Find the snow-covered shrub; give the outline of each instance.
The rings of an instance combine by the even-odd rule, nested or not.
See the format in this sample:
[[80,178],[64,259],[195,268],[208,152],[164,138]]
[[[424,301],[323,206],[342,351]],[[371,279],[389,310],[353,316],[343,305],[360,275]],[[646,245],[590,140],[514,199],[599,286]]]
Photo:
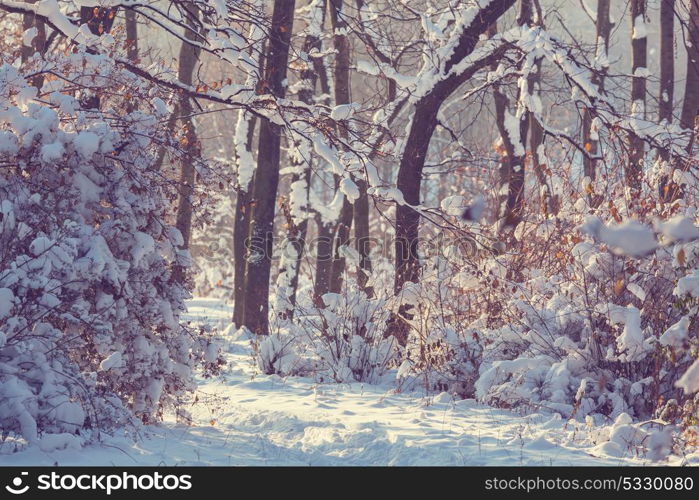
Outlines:
[[[14,66],[0,65],[0,425],[5,433],[15,433],[34,443],[42,433],[79,433],[123,423],[131,410],[144,421],[156,420],[193,388],[192,368],[200,360],[215,370],[219,360],[206,337],[181,325],[178,318],[190,293],[173,276],[173,270],[189,266],[189,253],[180,249],[183,237],[167,220],[174,189],[153,166],[158,144],[153,138],[161,134],[163,101],[147,85],[121,75],[108,59],[80,50],[45,61],[61,77],[44,81],[42,103],[34,100],[37,93]],[[70,85],[89,80],[93,86],[116,85],[121,92],[105,92],[102,107],[111,111],[83,110]],[[112,95],[141,100],[142,109],[123,114],[123,101]]]
[[429,391],[447,392],[462,397],[474,397],[474,383],[477,378],[483,350],[478,331],[470,326],[471,303],[465,289],[471,278],[467,270],[463,246],[450,242],[434,246],[435,253],[426,267],[420,284],[408,283],[394,301],[393,310],[395,314],[401,314],[401,306],[409,305],[409,317],[403,318],[409,326],[405,356],[397,374],[398,380],[405,387],[420,385]]
[[[486,276],[480,285],[496,295],[496,313],[471,325],[480,331],[486,344],[483,367],[476,386],[477,397],[492,404],[529,409],[547,408],[571,417],[600,414],[616,418],[625,412],[640,419],[650,417],[656,408],[669,398],[685,398],[677,382],[692,362],[697,348],[697,311],[688,305],[682,285],[687,266],[696,266],[694,255],[696,242],[689,242],[673,233],[680,224],[692,232],[698,231],[689,218],[675,218],[657,225],[660,241],[651,227],[631,221],[615,225],[607,225],[590,218],[580,228],[595,240],[585,242],[572,226],[575,216],[563,223],[561,219],[545,234],[534,224],[533,232],[519,234],[520,252],[485,260],[482,265]],[[543,269],[537,269],[530,260],[537,253],[532,247],[545,247],[554,260]],[[547,264],[543,255],[540,264]]]
[[[298,293],[296,313],[292,319],[275,317],[272,322],[274,330],[271,334],[256,341],[257,363],[262,372],[283,375],[301,375],[314,376],[320,381],[350,382],[357,381],[376,383],[399,361],[400,349],[394,338],[385,334],[391,310],[387,307],[387,287],[382,287],[374,280],[368,281],[374,293],[371,298],[352,281],[348,279],[341,294],[328,293],[322,296],[322,304],[315,303],[311,296],[313,288],[305,287]],[[382,276],[379,265],[375,276]]]
[[304,317],[300,327],[309,332],[314,331],[312,338],[315,354],[319,357],[320,370],[328,373],[337,382],[359,381],[378,382],[395,360],[397,346],[394,337],[386,337],[385,332],[388,315],[385,297],[368,298],[363,290],[350,290],[349,286],[342,294],[327,293],[322,297],[325,307],[317,309],[317,315]]

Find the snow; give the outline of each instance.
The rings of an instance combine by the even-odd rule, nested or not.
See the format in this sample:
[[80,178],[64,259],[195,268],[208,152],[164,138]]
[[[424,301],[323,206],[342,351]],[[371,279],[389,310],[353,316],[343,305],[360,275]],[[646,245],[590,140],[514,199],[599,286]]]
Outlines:
[[605,225],[599,218],[592,216],[588,216],[580,229],[584,233],[588,234],[600,242],[607,245],[619,254],[635,257],[641,257],[648,254],[657,248],[658,244],[652,229],[637,221],[633,220],[628,220],[619,224]]
[[64,147],[62,143],[58,142],[53,143],[44,145],[41,149],[41,157],[43,161],[49,163],[57,160],[61,158],[64,152]]
[[627,289],[637,297],[641,302],[645,301],[646,297],[646,294],[644,290],[640,286],[635,283],[628,283],[627,285]]
[[637,39],[647,38],[647,29],[644,17],[641,14],[634,19],[634,22],[632,32],[632,39],[636,40]]
[[[103,434],[103,442],[83,444],[78,436],[66,433],[46,435],[20,451],[13,453],[14,444],[8,441],[0,445],[0,465],[124,466],[131,465],[250,465],[572,465],[639,465],[648,461],[636,457],[624,440],[638,440],[648,434],[622,415],[609,427],[564,420],[557,414],[542,412],[525,416],[503,409],[495,409],[470,399],[460,400],[447,393],[427,396],[422,392],[397,392],[394,382],[375,385],[357,383],[335,384],[319,383],[309,378],[254,375],[250,363],[250,342],[237,333],[226,337],[228,370],[217,379],[200,379],[197,400],[186,407],[192,416],[191,426],[170,416],[162,425],[143,427],[136,442],[123,433]],[[195,299],[189,303],[189,320],[207,322],[234,332],[228,323],[232,308],[214,299]],[[699,462],[697,453],[684,457],[690,464]],[[680,458],[671,458],[670,464],[679,463]],[[153,392],[161,388],[155,380]]]
[[624,329],[622,333],[617,339],[617,344],[620,351],[625,352],[624,356],[627,361],[634,361],[642,358],[644,339],[641,329],[641,321],[640,312],[636,307],[628,306],[624,323]]
[[690,274],[684,277],[679,279],[675,288],[673,292],[675,296],[682,296],[686,295],[694,297],[699,299],[699,271],[695,271]]
[[688,394],[694,393],[699,391],[699,359],[697,359],[676,383],[677,387],[681,388]]
[[122,364],[122,356],[120,352],[116,351],[103,360],[100,364],[100,370],[107,371]]
[[44,253],[50,249],[54,243],[53,241],[45,236],[39,236],[33,240],[29,247],[31,252],[34,256],[38,256]]
[[[0,320],[9,316],[13,306],[14,302],[14,295],[11,289],[5,288],[0,288]],[[0,347],[2,344],[0,342]]]
[[357,186],[353,180],[348,177],[344,177],[340,182],[339,187],[343,194],[344,193],[348,200],[352,203],[359,198],[360,194],[359,190]]
[[38,34],[38,30],[35,26],[24,31],[22,41],[23,39],[23,45],[29,47],[31,47],[32,42],[37,35]]
[[358,103],[351,103],[349,104],[343,104],[335,106],[331,111],[330,116],[333,120],[339,121],[346,120],[350,118],[355,114],[353,113],[361,107]]
[[511,142],[514,148],[514,155],[519,156],[524,155],[525,151],[520,136],[520,119],[516,117],[506,110],[504,120],[504,125]]
[[81,157],[88,159],[99,150],[99,138],[96,133],[83,131],[78,134],[73,143],[77,152],[79,153]]
[[673,325],[664,332],[659,341],[663,345],[674,346],[672,347],[681,348],[687,339],[689,324],[689,317],[684,315],[681,320]]
[[656,224],[658,231],[665,237],[665,241],[669,243],[688,241],[699,239],[699,229],[690,218],[681,216],[676,216],[665,222],[660,222]]

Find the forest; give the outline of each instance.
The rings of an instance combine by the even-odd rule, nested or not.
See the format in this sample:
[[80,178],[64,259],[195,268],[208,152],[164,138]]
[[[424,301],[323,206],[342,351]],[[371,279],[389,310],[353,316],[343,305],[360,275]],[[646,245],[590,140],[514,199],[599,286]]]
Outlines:
[[[548,454],[572,464],[699,465],[699,29],[699,0],[0,0],[0,465],[112,463],[338,465],[555,464]],[[451,435],[430,433],[442,425],[448,412]]]

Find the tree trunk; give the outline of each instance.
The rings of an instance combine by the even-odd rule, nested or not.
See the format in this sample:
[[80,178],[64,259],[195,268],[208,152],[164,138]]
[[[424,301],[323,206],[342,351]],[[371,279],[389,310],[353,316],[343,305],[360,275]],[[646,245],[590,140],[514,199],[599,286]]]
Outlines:
[[[117,7],[113,8],[107,8],[99,7],[98,4],[94,6],[84,6],[80,7],[80,23],[87,25],[91,33],[99,36],[105,33],[109,33],[116,17]],[[100,109],[100,97],[95,94],[90,94],[81,101],[82,106],[87,109]]]
[[[138,64],[138,30],[136,13],[132,10],[125,10],[126,50],[128,60],[133,64]],[[127,114],[132,112],[137,108],[137,103],[132,100],[129,100],[126,105]]]
[[[233,322],[239,327],[245,324],[246,259],[247,245],[250,229],[250,216],[252,209],[252,197],[251,188],[254,184],[254,174],[247,184],[238,186],[236,198],[234,229],[234,311]],[[255,128],[257,121],[255,116],[246,117],[245,111],[241,110],[236,130],[244,122],[247,132],[244,147],[247,153],[244,157],[250,160],[252,156],[252,150]],[[238,162],[245,161],[239,154]],[[251,164],[248,168],[255,168]]]
[[322,296],[330,291],[329,280],[331,272],[333,257],[332,249],[333,247],[333,224],[328,223],[323,221],[319,214],[316,218],[317,231],[318,231],[316,247],[316,259],[315,270],[316,272],[314,286],[314,301],[318,306],[322,305]]
[[[680,124],[684,129],[695,130],[695,121],[699,108],[699,0],[689,0],[690,4],[690,12],[687,29],[687,75],[685,85],[685,94],[680,119]],[[690,145],[687,152],[691,152],[692,148],[693,140],[690,140]]]
[[137,62],[138,58],[138,31],[136,13],[132,10],[126,10],[125,15],[125,23],[127,50],[127,58],[133,63]]
[[[43,20],[39,19],[33,14],[23,14],[22,27],[24,31],[28,30],[32,28],[36,28],[37,32],[29,46],[22,44],[21,51],[21,60],[23,64],[27,62],[30,57],[35,53],[43,54],[46,48],[46,35],[45,24]],[[38,89],[42,87],[44,79],[42,75],[38,75],[31,79],[31,84]],[[34,4],[39,0],[25,0],[29,3]]]
[[[262,119],[260,125],[257,166],[253,191],[253,202],[249,238],[254,251],[246,263],[246,289],[244,321],[247,327],[256,335],[267,335],[269,331],[268,315],[269,307],[269,285],[273,246],[273,229],[276,199],[279,177],[282,127],[267,119]],[[292,30],[295,0],[276,0],[274,4],[265,73],[266,91],[279,98],[284,98],[290,42]]]
[[370,212],[369,197],[367,191],[367,182],[363,179],[356,179],[356,183],[358,187],[360,195],[354,204],[354,226],[355,246],[360,258],[359,267],[357,270],[357,281],[360,288],[369,296],[373,296],[373,290],[367,288],[367,280],[372,271],[372,266],[370,257],[371,243],[369,228],[369,216]]
[[[596,30],[596,58],[603,60],[604,66],[594,73],[592,79],[593,85],[596,85],[600,92],[604,91],[605,78],[608,68],[608,57],[609,41],[612,24],[610,21],[610,0],[598,0],[597,7]],[[592,139],[592,115],[589,109],[585,108],[583,112],[583,144],[588,153],[583,159],[584,175],[588,177],[592,180],[596,179],[597,172],[596,157],[599,152],[598,140]]]
[[[322,306],[322,296],[329,291],[329,284],[332,262],[332,248],[334,229],[334,225],[326,221],[323,221],[321,216],[317,214],[316,219],[317,234],[314,290],[314,301],[318,306]],[[321,93],[326,96],[325,104],[330,106],[330,97],[331,91],[327,69],[321,57],[313,59],[315,73],[317,75]]]
[[[499,84],[494,84],[493,89],[496,118],[496,123],[503,146],[500,169],[500,182],[499,225],[498,230],[503,236],[515,228],[521,219],[524,202],[525,163],[526,155],[525,144],[527,136],[529,123],[529,114],[526,110],[520,117],[510,114],[508,98],[500,89]],[[530,25],[532,16],[531,0],[522,0],[517,20],[519,25]],[[514,130],[507,126],[507,122],[517,120],[518,127]],[[488,30],[491,37],[496,33],[497,27],[495,22]],[[529,91],[532,91],[533,77],[529,74],[528,81]],[[519,101],[521,89],[517,93],[517,100]]]
[[[255,160],[253,156],[253,145],[256,125],[258,121],[255,115],[249,114],[244,109],[239,112],[235,130],[235,139],[236,159],[238,171],[234,220],[234,238],[233,242],[234,264],[234,308],[233,323],[238,327],[245,325],[246,268],[246,263],[250,230],[250,217],[252,210],[252,190],[255,180]],[[266,48],[264,47],[255,65],[259,76],[264,72]],[[251,75],[247,79],[247,85],[253,86],[257,84],[256,77]],[[249,169],[253,174],[249,177],[241,178],[241,169]],[[257,35],[258,28],[254,26],[250,30],[250,37],[254,39]]]
[[[632,38],[632,65],[631,112],[632,116],[641,119],[645,119],[646,95],[646,76],[637,72],[647,70],[647,39],[645,31],[646,0],[631,0]],[[640,190],[643,167],[645,142],[637,134],[629,133],[629,159],[626,171],[626,181],[629,186],[636,191]],[[643,25],[643,32],[636,31]]]
[[91,32],[96,35],[100,35],[104,33],[109,33],[116,18],[117,7],[112,8],[104,7],[100,7],[98,2],[93,6],[84,6],[80,7],[80,24],[87,24]]
[[[333,29],[333,42],[336,52],[334,77],[335,105],[350,104],[350,52],[349,41],[344,33],[347,27],[342,15],[343,0],[330,0],[331,25]],[[334,234],[332,254],[332,262],[330,270],[329,289],[330,293],[341,293],[343,274],[345,270],[345,259],[339,249],[349,243],[353,212],[353,206],[345,195],[342,205],[339,218],[334,229]],[[340,178],[336,175],[334,188],[339,189]],[[345,130],[339,130],[340,136],[346,138]]]
[[[290,199],[286,216],[288,229],[286,249],[282,258],[282,262],[277,285],[277,293],[280,298],[277,304],[277,315],[282,320],[289,320],[293,319],[300,272],[305,249],[308,226],[309,202],[309,193],[311,181],[311,174],[312,148],[310,143],[303,137],[296,140],[295,147],[301,150],[304,154],[292,155],[292,163],[294,170],[291,181],[291,189],[303,189],[305,203],[303,219],[299,221],[291,209],[291,204],[295,202]],[[314,68],[312,60],[308,60],[300,75],[302,86],[298,93],[299,100],[307,104],[312,104],[318,74]],[[306,36],[303,47],[303,53],[308,54],[315,50],[320,51],[321,47],[320,38],[311,33]],[[311,12],[309,22],[313,22],[312,16],[319,14]]]
[[[193,195],[196,178],[195,159],[199,157],[200,149],[195,127],[192,117],[193,109],[191,99],[184,96],[180,101],[179,110],[184,131],[184,136],[181,141],[184,151],[181,161],[178,204],[175,225],[182,235],[183,243],[181,248],[185,249],[189,248],[191,237]],[[182,40],[179,57],[178,70],[178,80],[186,86],[192,86],[194,70],[200,55],[201,50],[193,45]],[[191,7],[188,11],[189,18],[188,23],[191,29],[185,30],[185,38],[193,41],[196,37],[195,28],[199,13],[197,7]],[[184,280],[184,269],[177,267],[175,274],[176,281]]]
[[[673,119],[674,85],[674,14],[675,0],[661,0],[660,13],[660,75],[658,119],[660,123],[668,125],[672,123]],[[666,202],[670,202],[677,190],[667,175],[663,175],[660,179],[658,188],[661,199]],[[671,160],[670,150],[660,150],[659,156],[665,163]]]
[[[406,204],[396,203],[395,279],[394,292],[399,295],[405,283],[418,281],[420,266],[419,257],[417,252],[418,242],[419,214],[407,204],[416,205],[420,203],[420,191],[422,172],[432,136],[437,124],[437,115],[442,104],[459,86],[470,78],[480,68],[475,65],[469,69],[445,78],[438,83],[427,93],[416,102],[414,113],[399,166],[397,185],[402,194]],[[514,4],[516,0],[500,0],[489,4],[480,10],[469,27],[461,35],[444,67],[444,71],[447,75],[457,63],[473,52],[480,37],[503,14]],[[410,314],[404,306],[399,312],[399,317],[391,319],[387,334],[395,336],[400,343],[406,345],[409,326],[402,318],[410,319]],[[482,62],[484,67],[492,61],[488,60]]]
[[674,8],[675,0],[661,0],[660,13],[660,77],[659,100],[659,121],[670,124],[673,120],[672,113],[673,109],[674,87]]

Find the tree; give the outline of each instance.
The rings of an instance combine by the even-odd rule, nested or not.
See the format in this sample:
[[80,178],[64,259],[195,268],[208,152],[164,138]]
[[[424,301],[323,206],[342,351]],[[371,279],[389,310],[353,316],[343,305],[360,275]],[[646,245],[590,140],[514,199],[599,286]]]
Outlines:
[[[631,104],[631,117],[638,119],[645,119],[646,109],[647,42],[646,21],[646,0],[631,0],[632,46],[632,69]],[[629,154],[626,172],[626,181],[629,186],[637,192],[640,188],[645,152],[645,141],[636,132],[630,132],[629,137]]]
[[[331,25],[333,32],[333,44],[336,51],[334,73],[335,106],[350,104],[350,65],[351,59],[349,41],[345,33],[347,26],[343,12],[343,0],[329,0]],[[328,288],[331,293],[341,293],[343,274],[345,270],[345,258],[342,252],[342,247],[346,246],[349,242],[353,216],[353,205],[347,196],[343,196],[342,205],[338,219],[334,229],[332,252],[332,262],[330,268],[330,276],[328,282]],[[337,191],[341,180],[339,175],[335,175],[335,185]],[[339,136],[346,139],[346,130],[340,129]]]
[[[680,124],[682,128],[693,131],[695,130],[695,121],[699,108],[699,0],[689,0],[689,14],[687,22],[686,37],[685,43],[687,50],[687,66],[683,106],[682,107],[680,118]],[[691,152],[694,140],[693,134],[688,146],[688,152]]]
[[[181,141],[184,151],[180,161],[179,196],[176,217],[176,226],[182,235],[183,242],[181,248],[188,249],[190,244],[193,212],[192,207],[196,177],[196,160],[200,155],[200,147],[193,119],[193,108],[191,99],[187,96],[183,96],[179,103],[177,111],[180,115],[183,125],[183,135]],[[183,41],[180,49],[178,71],[178,78],[181,83],[192,87],[194,70],[199,58],[201,50],[191,43]],[[184,9],[190,27],[186,30],[185,37],[192,42],[196,39],[196,31],[199,18],[199,10],[195,5]],[[180,280],[184,279],[183,269],[179,269],[175,279]]]
[[[293,318],[296,302],[296,297],[303,256],[306,249],[306,239],[311,210],[309,197],[311,186],[311,177],[313,158],[312,144],[307,138],[300,135],[292,139],[293,143],[289,156],[291,164],[294,170],[291,179],[289,200],[283,204],[284,216],[286,220],[285,246],[282,250],[280,270],[277,281],[276,302],[276,314],[280,320],[287,321]],[[321,59],[317,56],[322,46],[320,36],[323,28],[325,16],[325,0],[315,0],[309,4],[303,45],[299,58],[303,67],[299,76],[300,84],[298,92],[299,100],[309,105],[313,103],[319,74],[324,74],[324,66]]]
[[[593,74],[592,83],[597,86],[600,92],[604,92],[605,78],[608,70],[609,62],[608,56],[610,33],[613,25],[610,19],[610,0],[598,0],[597,5],[595,24],[596,28],[596,40],[595,45],[596,49],[595,58],[595,63],[599,66]],[[593,139],[592,128],[593,120],[591,110],[586,107],[583,111],[583,120],[582,125],[583,137],[582,137],[584,148],[588,154],[583,156],[584,175],[593,181],[597,175],[597,171],[596,158],[599,153],[599,144],[597,139]]]
[[[675,0],[662,0],[660,8],[660,75],[658,119],[661,124],[671,124],[673,120],[674,88],[674,60],[675,56],[674,33]],[[676,191],[675,183],[670,184],[668,174],[662,174],[658,187],[661,198],[665,201],[671,201]],[[666,150],[661,150],[658,155],[663,162],[668,162],[671,158],[670,152]]]
[[[418,232],[420,216],[414,207],[420,204],[420,194],[421,178],[431,138],[438,122],[437,118],[441,105],[461,84],[467,80],[479,69],[492,62],[493,57],[486,57],[474,63],[467,69],[459,73],[451,73],[452,68],[473,52],[481,35],[514,4],[514,0],[497,0],[490,3],[476,14],[471,23],[460,30],[451,55],[443,64],[440,74],[441,78],[423,95],[416,101],[410,126],[400,162],[397,178],[397,187],[405,202],[396,204],[395,280],[394,289],[396,294],[400,294],[405,282],[418,282],[420,266],[418,254]],[[405,343],[407,332],[404,326],[392,330],[401,343]]]
[[[269,309],[269,286],[273,246],[273,229],[281,153],[281,144],[282,126],[266,118],[261,120],[259,133],[257,166],[252,194],[253,202],[250,219],[249,241],[251,246],[251,254],[246,262],[245,324],[254,334],[265,335],[269,333],[268,313]],[[286,79],[295,0],[275,0],[272,17],[265,67],[264,78],[260,91],[281,99],[286,95]]]

